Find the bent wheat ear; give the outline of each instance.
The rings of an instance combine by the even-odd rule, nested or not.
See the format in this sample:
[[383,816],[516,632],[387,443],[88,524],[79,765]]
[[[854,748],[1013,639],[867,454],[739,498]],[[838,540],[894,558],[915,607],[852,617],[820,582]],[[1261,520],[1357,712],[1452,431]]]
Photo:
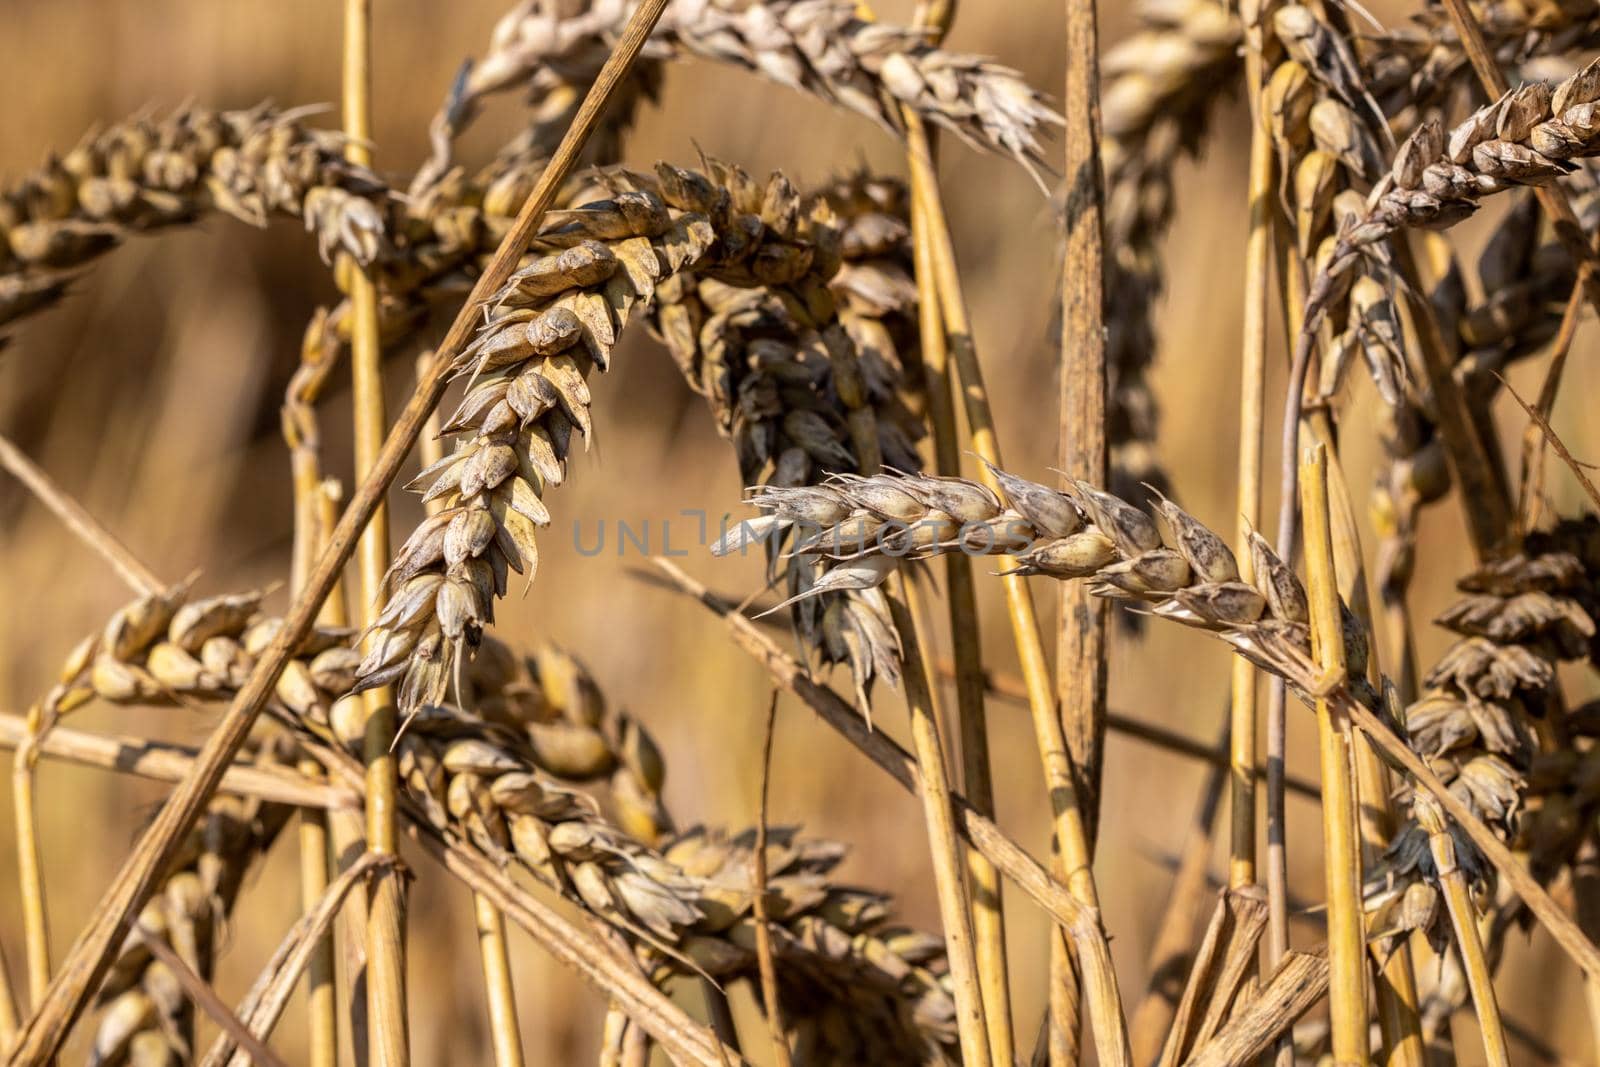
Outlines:
[[307,109],[284,110],[265,104],[245,111],[182,110],[162,120],[132,119],[91,135],[63,157],[55,157],[0,196],[0,326],[58,300],[77,273],[129,235],[197,221],[210,211],[222,212],[258,227],[274,216],[299,217],[314,235],[325,260],[343,250],[362,263],[372,263],[385,255],[389,191],[375,175],[343,159],[343,135],[304,126]]
[[[1038,138],[1059,119],[1013,69],[979,57],[928,46],[920,30],[862,21],[852,0],[694,0],[670,5],[657,26],[650,45],[658,57],[694,56],[736,65],[861,114],[897,131],[903,103],[972,144],[1002,151],[1033,170],[1045,166]],[[520,4],[503,17],[491,35],[490,50],[467,71],[433,124],[434,155],[420,177],[424,184],[448,169],[451,143],[489,94],[526,86],[541,109],[557,112],[592,79],[635,5],[629,0],[587,0],[581,5]],[[653,83],[658,74],[653,68],[645,76]]]

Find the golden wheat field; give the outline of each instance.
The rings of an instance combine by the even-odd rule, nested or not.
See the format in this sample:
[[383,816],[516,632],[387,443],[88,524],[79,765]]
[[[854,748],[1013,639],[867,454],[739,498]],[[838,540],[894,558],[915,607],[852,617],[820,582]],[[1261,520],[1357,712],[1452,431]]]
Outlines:
[[0,1048],[13,1064],[564,1064],[1585,1064],[1600,1058],[1600,518],[1594,309],[1600,306],[1600,7],[1591,0],[966,0],[565,0],[236,4],[10,0],[0,13],[0,368],[0,809]]

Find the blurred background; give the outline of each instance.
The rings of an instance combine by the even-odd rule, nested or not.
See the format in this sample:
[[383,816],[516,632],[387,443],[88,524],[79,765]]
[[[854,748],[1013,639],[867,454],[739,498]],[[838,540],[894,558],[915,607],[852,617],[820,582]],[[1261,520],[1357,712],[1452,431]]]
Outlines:
[[[290,223],[259,232],[222,217],[131,242],[100,262],[59,307],[19,328],[0,356],[0,429],[55,476],[164,579],[197,572],[205,594],[278,584],[268,604],[282,610],[291,532],[290,481],[276,416],[309,314],[338,295],[310,240]],[[607,694],[649,726],[668,760],[666,802],[680,824],[750,825],[755,812],[767,681],[703,608],[634,578],[640,559],[616,556],[614,524],[674,521],[675,549],[696,532],[679,509],[739,512],[735,457],[661,349],[637,334],[595,387],[594,445],[550,503],[554,519],[535,588],[504,603],[497,632],[516,647],[554,639],[584,659]],[[341,6],[324,0],[245,5],[188,0],[11,0],[0,11],[0,98],[9,99],[0,162],[6,185],[98,124],[191,101],[216,108],[327,103],[337,124]],[[1181,166],[1154,385],[1164,413],[1159,450],[1187,507],[1220,530],[1232,526],[1247,128],[1237,95],[1217,118],[1203,161]],[[1056,249],[1051,206],[1020,168],[949,143],[941,171],[1010,469],[1047,481],[1055,447],[1052,312]],[[629,163],[692,162],[698,147],[761,174],[780,167],[804,189],[854,165],[903,174],[900,147],[871,123],[733,70],[692,62],[670,67],[658,107],[646,107],[626,147]],[[794,700],[780,704],[771,817],[851,844],[843,878],[895,893],[905,921],[931,928],[937,915],[917,805]],[[0,481],[0,710],[22,713],[49,686],[66,651],[129,597],[114,574],[11,481]],[[1196,763],[1115,734],[1108,741],[1098,879],[1126,1003],[1137,1002],[1174,855],[1190,826],[1205,773]],[[376,0],[376,167],[401,185],[425,154],[427,125],[464,56],[480,54],[505,0]],[[165,787],[46,761],[39,778],[53,939],[59,955],[82,924]],[[412,1023],[416,1063],[489,1062],[469,895],[417,856],[411,927]],[[1164,624],[1115,638],[1110,689],[1112,707],[1211,744],[1225,715],[1229,660],[1220,644]],[[592,1063],[605,1004],[514,931],[516,974],[529,1063]],[[1060,95],[1064,5],[1055,0],[965,4],[949,44],[1001,58],[1054,97]],[[1576,1060],[1589,1056],[1578,975],[1543,934],[1512,936],[1506,1010]],[[285,838],[246,889],[217,983],[234,1003],[297,913],[294,851]],[[1025,708],[990,704],[1000,821],[1038,857],[1047,855],[1044,792]],[[1447,644],[1427,625],[1471,560],[1454,500],[1426,511],[1414,599],[1424,664]],[[1037,910],[1014,892],[1008,913],[1019,1044],[1029,1048],[1044,999],[1045,925]],[[1578,457],[1600,457],[1600,431],[1584,412],[1600,380],[1585,327],[1553,422]],[[90,708],[74,716],[78,727],[199,742],[213,719],[208,713]],[[1377,451],[1371,387],[1360,379],[1345,398],[1344,451],[1353,492],[1364,507]],[[1291,797],[1292,887],[1303,898],[1322,897],[1317,810]],[[21,925],[10,814],[0,820],[0,935],[21,988]],[[322,404],[325,466],[349,485],[348,372]],[[521,123],[514,94],[493,99],[460,156],[479,163]],[[997,582],[981,582],[986,661],[995,672],[1016,671]],[[717,563],[695,551],[681,565],[716,588],[744,595],[760,581],[756,561]],[[1314,722],[1291,708],[1292,773],[1315,775]],[[304,1028],[297,1003],[274,1039],[290,1063],[301,1057]],[[1131,13],[1103,3],[1102,38],[1108,47],[1131,30]],[[904,735],[898,695],[881,692],[877,726]],[[1565,472],[1552,468],[1552,494],[1570,512],[1581,499]],[[395,407],[410,387],[410,360],[394,360],[389,384]],[[608,549],[593,558],[574,551],[575,523],[588,545],[604,522]],[[1455,234],[1470,261],[1487,227],[1480,219]],[[1282,329],[1276,330],[1270,409],[1281,395]],[[420,514],[409,498],[393,511],[397,539]],[[1543,367],[1532,360],[1512,380],[1528,396]],[[1507,442],[1521,435],[1520,412],[1498,411]],[[1572,678],[1569,700],[1592,697],[1592,679]],[[879,15],[904,20],[911,2],[884,2]],[[1463,1063],[1479,1053],[1474,1034],[1460,1032]],[[1386,22],[1404,17],[1392,3],[1374,8]],[[1314,944],[1315,928],[1299,925],[1297,944]],[[1041,583],[1039,602],[1054,607],[1055,589]],[[93,1028],[80,1026],[70,1061]],[[751,1019],[748,992],[735,1005]]]

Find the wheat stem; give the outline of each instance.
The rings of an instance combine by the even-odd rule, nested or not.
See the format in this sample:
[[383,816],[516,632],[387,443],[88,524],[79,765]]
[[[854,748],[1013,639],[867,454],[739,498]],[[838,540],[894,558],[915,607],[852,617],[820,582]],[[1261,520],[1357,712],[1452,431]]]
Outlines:
[[[1547,439],[1537,422],[1530,420],[1523,433],[1519,487],[1518,522],[1520,531],[1524,533],[1536,529],[1543,506],[1544,464]],[[1590,267],[1580,268],[1580,278],[1574,286],[1565,308],[1537,400],[1535,409],[1547,420],[1552,413],[1566,363],[1576,333],[1584,298],[1585,276],[1590,272]]]
[[1177,862],[1166,904],[1153,940],[1146,967],[1149,976],[1144,995],[1130,1016],[1130,1041],[1135,1064],[1150,1064],[1160,1056],[1183,990],[1183,976],[1193,956],[1195,919],[1209,886],[1209,866],[1216,828],[1216,817],[1228,778],[1230,744],[1226,725],[1222,741],[1210,752],[1214,759]]
[[39,739],[47,730],[42,708],[35,704],[26,715],[26,736],[18,747],[13,761],[12,784],[16,841],[18,890],[24,919],[24,939],[30,1003],[37,1009],[50,982],[51,960],[47,910],[36,807],[36,772],[39,753]]
[[377,463],[362,483],[290,611],[277,638],[266,649],[208,741],[193,771],[170,797],[95,909],[94,917],[71,951],[48,995],[29,1020],[13,1053],[13,1062],[36,1062],[53,1056],[105,972],[132,921],[272,693],[274,683],[311,628],[320,605],[420,432],[422,424],[444,393],[449,371],[477,325],[482,302],[506,282],[594,127],[606,101],[625,77],[666,0],[643,0],[551,162],[478,281],[439,348],[443,354],[426,381],[419,386],[392,427]]
[[[954,660],[963,790],[979,812],[992,815],[994,809],[975,584],[970,559],[953,555],[946,563],[947,600]],[[947,474],[959,474],[959,430],[956,422],[949,365],[949,351],[938,296],[936,268],[926,209],[920,197],[913,196],[911,211],[921,347],[937,471]],[[974,936],[989,1028],[990,1053],[996,1063],[1011,1063],[1014,1057],[1006,952],[1002,884],[992,864],[979,853],[968,850],[968,867],[972,882]],[[933,154],[937,145],[930,135],[927,150]],[[953,3],[943,13],[947,19],[953,15]]]
[[[1360,848],[1351,733],[1348,721],[1335,713],[1328,700],[1319,696],[1316,707],[1322,776],[1324,863],[1328,898],[1331,1025],[1333,1057],[1337,1064],[1363,1065],[1369,1062],[1365,937]],[[1313,653],[1325,684],[1342,685],[1347,671],[1328,499],[1327,448],[1317,443],[1302,464],[1300,483],[1301,507],[1304,515],[1307,589],[1311,607]]]
[[[1030,709],[1051,802],[1059,874],[1080,902],[1098,910],[1086,830],[1078,801],[1070,755],[1057,711],[1032,593],[1023,579],[1013,575],[1003,579],[1011,625],[1029,695]],[[966,411],[973,450],[985,461],[1001,467],[998,439],[962,293],[948,225],[932,169],[920,120],[914,119],[906,124],[912,172],[929,224],[927,233],[933,244],[941,308]],[[1120,1012],[1109,1003],[1090,1006],[1116,1026],[1111,1046],[1126,1060],[1126,1033]],[[993,475],[985,469],[983,478],[992,479]]]
[[[1244,582],[1252,581],[1248,535],[1260,523],[1267,335],[1267,300],[1273,233],[1276,157],[1263,112],[1262,96],[1264,25],[1247,26],[1246,79],[1251,118],[1251,142],[1248,192],[1249,226],[1246,247],[1237,478],[1235,549]],[[1230,698],[1230,790],[1229,885],[1235,888],[1255,883],[1257,822],[1255,770],[1257,765],[1257,681],[1255,668],[1240,658],[1232,663]]]
[[948,767],[931,687],[921,653],[921,644],[915,620],[920,613],[915,586],[903,576],[895,580],[888,596],[893,619],[903,649],[905,690],[918,773],[917,778],[933,865],[945,944],[957,1006],[957,1020],[963,1063],[984,1067],[991,1064],[988,1026],[973,941],[972,909],[964,872],[964,852],[955,827]]
[[[306,969],[309,1052],[307,1062],[310,1067],[334,1067],[337,1061],[337,996],[333,939],[324,933],[318,940]],[[323,813],[305,810],[299,813],[298,824],[302,908],[309,913],[328,889],[330,856],[327,818]],[[303,759],[300,764],[301,773],[313,779],[321,776],[321,768],[314,760]]]
[[[1067,0],[1065,169],[1067,185],[1063,224],[1064,235],[1058,453],[1063,476],[1103,484],[1107,476],[1105,314],[1103,238],[1104,185],[1099,150],[1100,122],[1097,18],[1095,0]],[[1090,855],[1096,839],[1106,711],[1106,605],[1076,585],[1066,584],[1060,590],[1056,672],[1056,692],[1075,771]]]
[[[1340,594],[1368,635],[1372,632],[1371,609],[1355,511],[1340,458],[1331,415],[1325,407],[1311,413],[1308,421],[1318,446],[1326,449],[1328,498],[1334,571]],[[1385,1067],[1422,1067],[1425,1053],[1418,1010],[1418,994],[1409,942],[1401,941],[1383,962],[1375,981],[1374,995],[1383,1042]],[[1392,785],[1387,771],[1368,740],[1353,743],[1357,794],[1368,799],[1358,807],[1363,869],[1373,870],[1383,857],[1394,832],[1395,817]],[[1381,686],[1382,663],[1375,651],[1368,651],[1368,680]]]
[[[1106,410],[1107,386],[1103,247],[1104,182],[1099,154],[1100,134],[1098,31],[1094,0],[1066,0],[1065,131],[1062,304],[1058,392],[1058,458],[1063,476],[1104,483],[1107,472]],[[1108,650],[1106,640],[1107,606],[1074,583],[1059,587],[1054,693],[1070,759],[1083,835],[1082,862],[1092,862],[1098,826],[1105,727]],[[1051,939],[1048,1050],[1051,1067],[1069,1067],[1079,1061],[1081,1040],[1080,991],[1070,944],[1060,936]],[[1079,847],[1057,842],[1069,855]]]
[[1479,1024],[1488,1063],[1493,1067],[1510,1067],[1506,1035],[1493,985],[1493,976],[1478,925],[1477,909],[1472,900],[1466,877],[1457,864],[1455,843],[1437,806],[1426,798],[1421,798],[1413,805],[1418,824],[1428,833],[1429,847],[1435,864],[1458,950]]
[[777,1067],[790,1067],[792,1062],[781,1009],[773,956],[771,933],[766,912],[768,818],[772,755],[780,690],[774,687],[769,703],[764,730],[758,812],[752,909],[754,916],[761,993]]
[[[405,903],[398,869],[383,868],[369,888],[367,927],[368,1041],[378,1063],[386,1067],[404,1067],[410,1060],[405,982]],[[355,476],[360,481],[375,465],[387,432],[376,282],[346,255],[340,262],[351,304],[351,356],[353,399]],[[366,717],[363,753],[367,768],[366,815],[368,848],[380,856],[393,856],[397,850],[397,772],[392,751],[397,724],[392,691],[380,686],[362,694]],[[344,0],[343,111],[347,158],[360,166],[371,166],[371,58],[372,0]],[[390,559],[387,504],[380,499],[362,535],[359,548],[360,623],[367,628],[375,621],[382,601],[381,581]]]

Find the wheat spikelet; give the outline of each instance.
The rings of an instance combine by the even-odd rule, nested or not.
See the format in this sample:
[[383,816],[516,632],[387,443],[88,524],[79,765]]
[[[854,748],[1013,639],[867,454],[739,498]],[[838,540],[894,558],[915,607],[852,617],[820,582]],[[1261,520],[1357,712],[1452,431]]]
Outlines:
[[[1007,153],[1031,169],[1043,164],[1039,140],[1042,129],[1059,120],[1014,70],[975,56],[949,52],[925,44],[921,31],[860,20],[852,0],[678,0],[661,16],[645,58],[670,58],[686,54],[741,66],[779,83],[814,94],[896,130],[900,129],[899,105],[905,104],[969,142]],[[424,182],[449,167],[450,144],[488,94],[527,85],[536,101],[558,92],[562,101],[577,98],[595,75],[634,6],[631,0],[535,0],[517,5],[494,29],[486,56],[468,67],[432,128],[434,155],[421,175]]]
[[1472,214],[1481,198],[1518,186],[1547,184],[1577,168],[1572,161],[1600,153],[1600,62],[1595,62],[1555,86],[1537,82],[1524,85],[1476,111],[1447,133],[1436,120],[1425,121],[1400,146],[1389,168],[1370,195],[1364,214],[1348,223],[1318,273],[1307,302],[1305,330],[1317,329],[1345,279],[1364,256],[1381,254],[1381,243],[1400,229],[1411,227],[1446,228]]
[[[100,1016],[88,1062],[96,1067],[117,1067],[194,1062],[193,1006],[188,993],[142,942],[144,937],[160,937],[198,975],[209,980],[243,881],[256,861],[268,850],[292,814],[289,806],[220,795],[212,799],[175,865],[138,917],[138,928],[129,938],[99,992]],[[294,747],[282,734],[256,745],[244,761],[259,765],[284,765]]]
[[315,235],[325,259],[343,249],[365,264],[383,255],[387,189],[375,176],[343,159],[344,138],[336,132],[305,127],[306,110],[283,110],[264,104],[246,111],[182,110],[158,122],[135,118],[91,135],[63,157],[54,158],[0,196],[0,325],[56,301],[79,270],[130,234],[189,223],[215,210],[263,227],[273,215],[298,216]]
[[1104,136],[1100,149],[1106,184],[1105,230],[1108,393],[1107,432],[1113,470],[1113,489],[1131,496],[1141,484],[1167,485],[1153,453],[1159,412],[1144,375],[1156,356],[1153,308],[1165,285],[1159,246],[1170,225],[1174,207],[1174,170],[1182,158],[1199,154],[1218,101],[1235,83],[1242,32],[1229,7],[1214,0],[1167,0],[1139,4],[1140,31],[1108,52],[1101,66],[1105,82],[1101,101]]
[[615,198],[552,214],[540,244],[544,253],[523,267],[494,301],[486,323],[458,368],[471,378],[466,397],[444,430],[459,437],[459,448],[413,482],[426,499],[445,498],[449,506],[423,523],[398,553],[387,580],[388,599],[359,672],[361,688],[396,683],[404,711],[442,700],[463,652],[476,645],[512,570],[531,578],[537,566],[536,528],[550,520],[541,498],[545,486],[562,482],[573,432],[587,436],[590,420],[587,375],[593,366],[606,367],[619,332],[637,307],[649,303],[657,286],[686,268],[737,286],[787,285],[806,303],[832,301],[824,282],[838,268],[837,238],[827,226],[801,213],[801,200],[779,175],[762,187],[735,169],[712,165],[710,176],[663,166],[654,178],[627,176],[630,188]]

